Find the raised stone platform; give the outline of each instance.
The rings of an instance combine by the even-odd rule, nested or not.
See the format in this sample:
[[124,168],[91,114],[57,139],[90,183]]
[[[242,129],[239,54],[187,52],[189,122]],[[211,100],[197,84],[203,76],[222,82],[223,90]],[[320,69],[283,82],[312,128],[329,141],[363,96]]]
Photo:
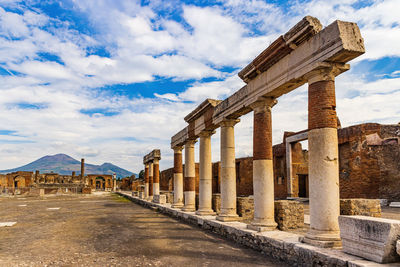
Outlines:
[[355,267],[390,266],[400,266],[399,264],[380,264],[369,261],[362,258],[344,253],[343,250],[322,248],[315,247],[299,242],[300,235],[288,232],[275,230],[277,231],[258,232],[253,230],[247,229],[247,224],[240,222],[225,222],[217,221],[215,216],[199,216],[192,212],[183,212],[182,210],[171,208],[169,204],[161,205],[134,197],[127,193],[120,192],[119,194],[124,196],[136,203],[146,207],[151,208],[175,218],[197,226],[203,229],[220,235],[235,242],[262,252],[270,257],[281,260],[293,266],[332,266]]
[[167,203],[166,199],[166,195],[154,195],[153,198],[153,202],[156,203],[161,204],[165,204]]

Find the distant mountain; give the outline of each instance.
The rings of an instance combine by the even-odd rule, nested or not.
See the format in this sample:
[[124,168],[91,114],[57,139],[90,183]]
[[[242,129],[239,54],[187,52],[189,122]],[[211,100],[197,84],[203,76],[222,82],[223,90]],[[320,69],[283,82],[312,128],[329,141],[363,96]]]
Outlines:
[[[38,170],[42,173],[54,172],[63,175],[71,175],[72,171],[76,171],[76,175],[80,175],[80,161],[77,160],[65,154],[58,154],[52,155],[45,156],[26,165],[17,168],[5,170],[0,170],[0,173],[8,173],[18,171],[34,171]],[[121,178],[124,177],[131,176],[133,173],[119,167],[110,163],[103,163],[102,165],[98,165],[88,164],[85,161],[85,174],[116,174],[116,176]]]

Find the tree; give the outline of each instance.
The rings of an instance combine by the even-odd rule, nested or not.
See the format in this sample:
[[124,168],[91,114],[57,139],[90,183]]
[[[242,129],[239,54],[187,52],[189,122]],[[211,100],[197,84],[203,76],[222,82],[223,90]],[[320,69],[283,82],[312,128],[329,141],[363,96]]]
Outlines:
[[142,178],[143,180],[144,176],[144,170],[141,170],[139,173],[139,177],[137,178]]

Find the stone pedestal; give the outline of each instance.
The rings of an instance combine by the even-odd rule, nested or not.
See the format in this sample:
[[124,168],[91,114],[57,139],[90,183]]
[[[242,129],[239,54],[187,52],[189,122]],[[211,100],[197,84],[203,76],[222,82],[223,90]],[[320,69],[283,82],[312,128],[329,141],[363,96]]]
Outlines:
[[240,120],[226,120],[221,123],[221,186],[221,209],[219,215],[217,216],[217,220],[224,221],[234,221],[238,220],[238,216],[236,206],[236,182],[235,159],[235,153],[234,130],[234,125]]
[[255,102],[252,106],[254,113],[253,138],[253,177],[254,211],[254,219],[248,228],[258,231],[274,230],[277,225],[274,218],[274,185],[273,166],[272,143],[272,125],[271,110],[272,106],[276,104],[276,100],[267,97],[264,101]]
[[304,242],[321,247],[340,247],[341,243],[338,219],[340,211],[339,206],[339,181],[337,119],[335,108],[335,92],[334,77],[330,70],[320,70],[311,74],[309,78],[309,114],[308,118],[309,130],[308,134],[309,154],[309,180],[310,202],[310,229],[304,238]]
[[185,200],[183,209],[181,210],[191,212],[195,211],[195,196],[196,198],[195,189],[195,172],[194,149],[194,145],[196,141],[194,140],[188,140],[185,145],[185,171],[184,194]]
[[211,135],[214,133],[211,131],[205,131],[200,134],[200,153],[199,176],[199,206],[196,214],[202,216],[215,214],[212,208],[212,172],[211,149]]
[[161,204],[166,204],[166,195],[154,195],[153,200],[154,203]]
[[174,197],[172,207],[175,208],[182,208],[184,204],[183,203],[183,177],[182,156],[182,151],[183,147],[178,147],[174,148]]

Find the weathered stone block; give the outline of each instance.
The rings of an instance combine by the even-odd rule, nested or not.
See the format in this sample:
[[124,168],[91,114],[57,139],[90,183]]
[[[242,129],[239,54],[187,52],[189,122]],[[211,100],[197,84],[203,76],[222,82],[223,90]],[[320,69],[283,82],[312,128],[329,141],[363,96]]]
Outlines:
[[212,195],[212,209],[218,214],[220,212],[221,202],[221,194],[217,193]]
[[140,191],[139,194],[139,198],[142,199],[144,198],[144,192]]
[[347,253],[362,257],[379,263],[387,263],[400,261],[400,257],[396,251],[396,243],[400,235],[400,220],[394,220],[362,216],[342,216],[339,217],[339,223],[341,234],[343,250]]
[[237,197],[237,211],[238,215],[244,219],[253,219],[254,217],[254,200],[253,196],[248,196],[250,197]]
[[82,194],[91,194],[91,188],[89,187],[86,187],[82,188]]
[[284,200],[275,201],[275,220],[278,225],[278,228],[281,230],[296,229],[304,226],[304,208],[302,203],[296,201]]
[[162,204],[166,204],[166,195],[154,195],[153,198],[153,202],[155,203]]
[[343,215],[358,215],[376,217],[381,217],[381,207],[380,200],[378,199],[341,199],[340,202],[340,214]]

